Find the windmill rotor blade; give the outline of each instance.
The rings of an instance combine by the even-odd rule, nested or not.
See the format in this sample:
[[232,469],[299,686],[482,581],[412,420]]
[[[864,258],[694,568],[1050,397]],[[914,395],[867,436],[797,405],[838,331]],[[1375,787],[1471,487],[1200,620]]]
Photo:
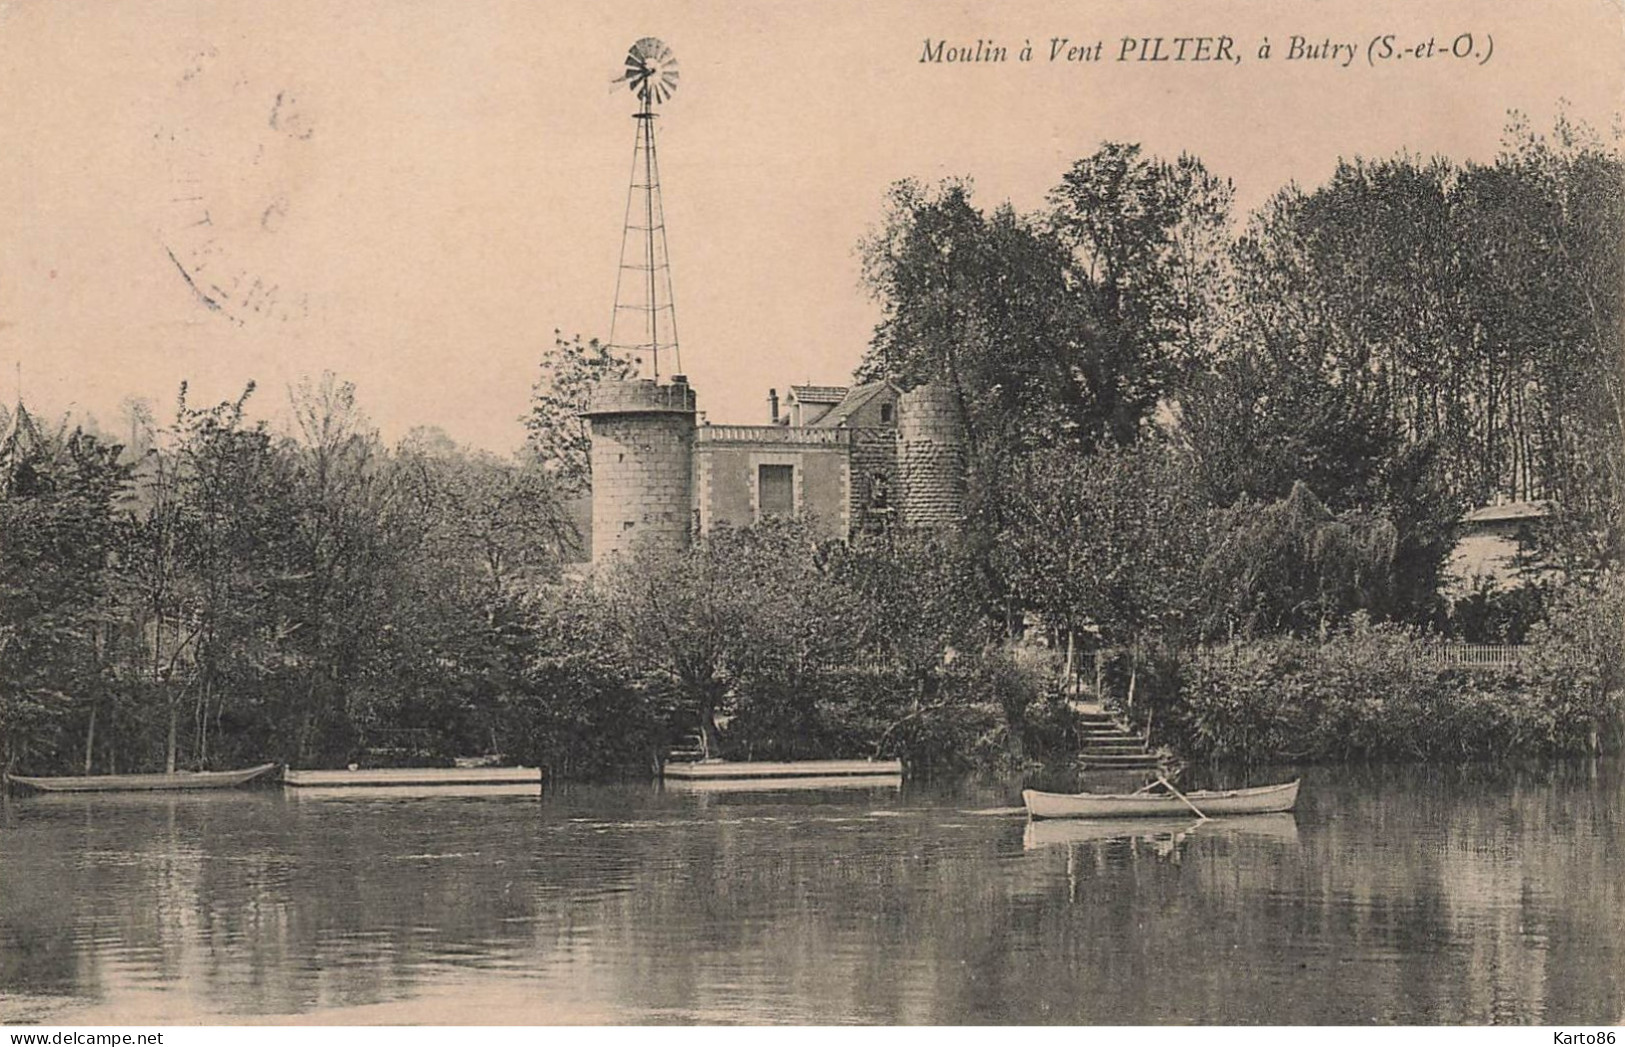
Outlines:
[[625,72],[622,77],[641,101],[653,104],[663,103],[674,93],[678,80],[678,63],[670,47],[657,38],[645,37],[636,41],[629,50],[625,60]]

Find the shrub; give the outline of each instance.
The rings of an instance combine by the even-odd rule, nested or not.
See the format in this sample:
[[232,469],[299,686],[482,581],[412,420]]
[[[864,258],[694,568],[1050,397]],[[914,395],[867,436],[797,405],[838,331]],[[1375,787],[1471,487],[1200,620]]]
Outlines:
[[1601,660],[1587,660],[1569,633],[1536,645],[1524,666],[1495,669],[1446,666],[1432,655],[1429,641],[1394,625],[1373,625],[1359,616],[1350,626],[1321,642],[1279,637],[1198,650],[1185,663],[1162,725],[1164,736],[1191,758],[1263,762],[1287,759],[1459,759],[1581,752],[1596,748],[1599,725],[1619,723],[1619,689],[1607,686]]

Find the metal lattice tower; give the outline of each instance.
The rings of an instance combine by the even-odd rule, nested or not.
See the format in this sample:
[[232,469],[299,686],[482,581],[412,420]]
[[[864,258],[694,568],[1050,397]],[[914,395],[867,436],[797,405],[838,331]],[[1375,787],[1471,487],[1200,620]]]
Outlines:
[[648,360],[656,382],[661,375],[661,351],[667,352],[681,373],[670,259],[668,254],[655,136],[656,106],[670,98],[678,81],[678,65],[670,48],[654,37],[638,40],[627,53],[623,77],[640,102],[634,117],[636,133],[609,345],[641,361]]

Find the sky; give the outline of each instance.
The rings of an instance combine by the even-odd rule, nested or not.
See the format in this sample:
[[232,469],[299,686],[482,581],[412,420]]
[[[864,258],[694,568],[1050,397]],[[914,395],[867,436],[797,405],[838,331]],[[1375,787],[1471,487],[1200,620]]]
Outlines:
[[[1613,127],[1625,87],[1618,0],[1566,0],[1540,5],[1469,0],[1036,2],[564,3],[557,0],[280,0],[275,4],[90,0],[0,0],[0,401],[22,397],[45,413],[86,412],[115,432],[125,398],[148,398],[165,418],[184,379],[196,404],[233,398],[254,379],[254,410],[275,423],[286,414],[290,384],[328,369],[357,384],[361,405],[388,440],[424,425],[499,453],[516,448],[539,357],[555,332],[608,335],[633,143],[633,96],[613,80],[632,41],[656,35],[676,51],[682,78],[657,127],[683,364],[713,422],[765,422],[768,387],[846,381],[880,314],[862,286],[856,244],[882,216],[887,186],[901,178],[973,177],[979,202],[1034,210],[1070,164],[1108,140],[1138,141],[1153,155],[1192,153],[1235,184],[1239,211],[1258,205],[1284,183],[1321,184],[1342,157],[1409,154],[1491,160],[1513,107],[1546,129],[1559,104],[1600,129]],[[1116,62],[1122,38],[1230,35],[1241,62]],[[1444,50],[1464,32],[1487,61],[1439,57],[1368,64],[1367,47],[1389,33],[1397,50],[1432,39]],[[973,47],[979,38],[1009,48],[1007,62],[922,63],[926,40]],[[1292,39],[1350,45],[1356,60],[1287,58]],[[1103,46],[1103,62],[1049,62],[1050,38]]]

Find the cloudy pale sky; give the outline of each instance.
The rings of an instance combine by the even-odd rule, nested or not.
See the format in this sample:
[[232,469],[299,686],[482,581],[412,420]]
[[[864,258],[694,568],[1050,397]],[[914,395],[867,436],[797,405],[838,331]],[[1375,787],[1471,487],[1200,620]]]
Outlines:
[[[860,285],[854,245],[880,214],[887,184],[902,177],[973,176],[981,201],[1035,208],[1069,163],[1106,139],[1139,140],[1153,153],[1191,152],[1236,183],[1240,204],[1251,207],[1288,180],[1317,185],[1342,156],[1440,153],[1460,159],[1493,157],[1510,107],[1547,127],[1561,98],[1577,116],[1606,129],[1622,105],[1621,8],[1610,0],[1397,2],[1082,2],[563,3],[558,0],[286,0],[273,4],[90,0],[8,0],[0,15],[0,400],[22,394],[50,411],[83,410],[112,426],[125,396],[149,397],[165,412],[183,378],[205,402],[231,397],[253,378],[262,415],[278,416],[297,377],[329,368],[358,384],[363,405],[388,438],[425,424],[494,451],[515,447],[539,353],[555,329],[604,336],[610,319],[633,137],[632,96],[611,82],[630,43],[646,34],[666,39],[681,60],[682,84],[660,119],[660,150],[685,368],[713,421],[763,421],[768,386],[845,380],[877,318]],[[1103,43],[1109,60],[1122,37],[1232,35],[1242,63],[1048,63],[1049,37]],[[1445,58],[1366,65],[1371,38],[1394,33],[1396,47],[1467,33],[1496,51],[1486,64]],[[1006,64],[922,64],[926,39],[973,45],[979,37],[1011,48]],[[1285,60],[1292,35],[1355,46],[1358,61]],[[1031,64],[1013,60],[1029,38],[1038,52]],[[1275,58],[1255,57],[1266,36]]]

